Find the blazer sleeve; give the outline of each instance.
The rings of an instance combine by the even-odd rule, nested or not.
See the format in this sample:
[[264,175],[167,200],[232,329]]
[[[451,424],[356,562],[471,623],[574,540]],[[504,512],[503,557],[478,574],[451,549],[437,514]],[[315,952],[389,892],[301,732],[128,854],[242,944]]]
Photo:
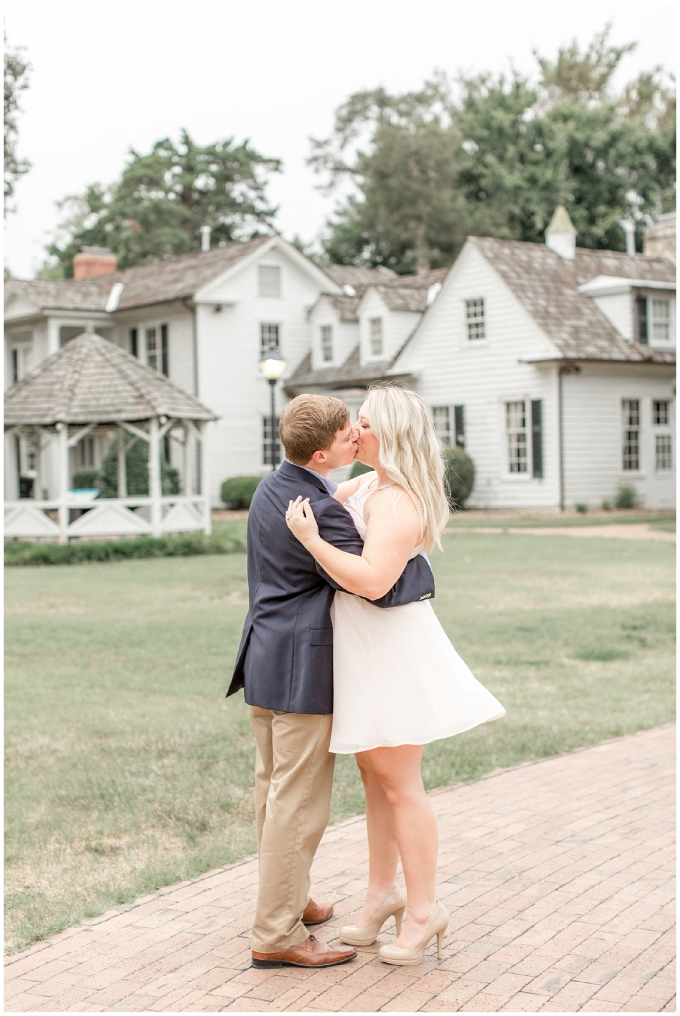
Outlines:
[[[341,550],[360,556],[363,550],[363,542],[347,510],[332,497],[320,504],[314,503],[315,515],[321,537],[327,542]],[[435,597],[434,577],[430,566],[425,556],[419,555],[414,559],[408,562],[402,574],[393,587],[381,598],[370,602],[379,607],[391,607]],[[346,591],[325,572],[317,562],[317,571],[335,590]]]

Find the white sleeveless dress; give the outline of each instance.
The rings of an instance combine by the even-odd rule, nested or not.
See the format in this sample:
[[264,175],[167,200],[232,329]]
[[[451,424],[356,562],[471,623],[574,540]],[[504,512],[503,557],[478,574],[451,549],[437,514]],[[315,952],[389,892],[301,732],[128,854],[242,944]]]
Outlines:
[[[425,600],[391,608],[380,608],[356,595],[337,591],[331,613],[334,629],[334,708],[330,752],[348,754],[383,746],[427,743],[454,735],[504,715],[505,709],[474,677],[447,637],[429,601]],[[365,538],[364,504],[377,489],[375,480],[361,486],[345,503],[361,536]]]

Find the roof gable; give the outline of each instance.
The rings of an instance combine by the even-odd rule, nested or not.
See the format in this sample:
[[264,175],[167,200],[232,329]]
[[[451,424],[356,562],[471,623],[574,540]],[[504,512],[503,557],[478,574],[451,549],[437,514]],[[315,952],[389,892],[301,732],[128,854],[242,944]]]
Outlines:
[[342,291],[340,286],[328,279],[325,272],[296,248],[277,235],[269,238],[267,243],[259,246],[228,266],[221,273],[195,292],[194,298],[197,303],[206,302],[211,302],[219,288],[239,273],[249,268],[273,250],[278,250],[286,256],[300,269],[313,279],[318,288],[340,294]]
[[590,297],[579,291],[579,287],[599,276],[663,282],[669,282],[675,279],[674,268],[668,261],[607,251],[594,251],[577,247],[574,261],[565,260],[544,245],[484,237],[469,237],[466,245],[473,245],[491,265],[557,349],[561,357],[570,359],[639,362],[650,361],[674,363],[675,351],[658,350],[624,339],[599,309]]

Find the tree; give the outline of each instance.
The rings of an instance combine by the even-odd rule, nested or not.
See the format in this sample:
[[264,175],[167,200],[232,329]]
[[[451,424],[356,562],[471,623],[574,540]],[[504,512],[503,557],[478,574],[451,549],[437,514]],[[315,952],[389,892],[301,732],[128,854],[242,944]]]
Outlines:
[[19,158],[17,154],[18,128],[17,115],[20,110],[19,101],[20,93],[28,88],[29,82],[28,73],[31,67],[22,56],[23,48],[10,49],[5,35],[4,78],[4,182],[5,216],[16,209],[12,202],[16,181],[32,167],[28,160]]
[[323,244],[328,258],[336,263],[387,264],[399,272],[450,264],[470,232],[543,243],[544,231],[558,202],[564,202],[578,231],[578,244],[590,248],[625,249],[625,237],[618,220],[632,216],[641,230],[658,212],[675,207],[675,96],[658,68],[640,75],[617,96],[612,92],[612,75],[633,45],[611,46],[608,24],[582,52],[576,42],[560,49],[553,61],[535,53],[541,75],[536,83],[517,73],[458,78],[458,97],[442,73],[417,92],[391,96],[382,89],[357,93],[337,110],[333,132],[325,141],[312,141],[311,165],[328,175],[328,188],[342,178],[353,181],[354,190],[337,209]]
[[[440,76],[425,84],[421,92],[390,95],[383,88],[355,94],[336,112],[334,134],[326,141],[312,141],[313,153],[309,161],[320,172],[328,173],[328,191],[344,176],[354,181],[356,189],[338,209],[323,247],[331,263],[385,265],[402,273],[450,264],[464,242],[473,219],[455,182],[462,159],[461,136],[446,112],[449,99],[448,83]],[[370,144],[369,152],[357,147],[364,140]]]
[[258,234],[262,226],[269,226],[276,211],[265,198],[266,174],[281,171],[281,160],[263,157],[246,142],[237,144],[231,139],[200,147],[184,129],[178,146],[166,138],[154,144],[150,153],[144,156],[131,149],[130,159],[119,181],[108,188],[94,183],[81,195],[66,198],[59,204],[67,213],[58,235],[48,249],[51,261],[47,274],[71,278],[73,258],[84,245],[109,247],[117,256],[119,267],[125,268],[201,249],[200,227],[207,224],[212,230],[212,242],[223,245],[234,239]]

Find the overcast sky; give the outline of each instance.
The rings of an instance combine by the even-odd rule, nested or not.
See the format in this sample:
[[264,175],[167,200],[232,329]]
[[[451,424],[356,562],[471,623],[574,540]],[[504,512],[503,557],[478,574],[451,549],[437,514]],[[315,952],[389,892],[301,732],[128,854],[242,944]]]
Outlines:
[[7,218],[5,262],[16,277],[31,278],[44,260],[44,248],[60,217],[54,203],[94,182],[110,183],[121,174],[130,146],[145,154],[156,140],[186,128],[200,145],[226,137],[247,138],[261,154],[283,158],[284,173],[272,179],[268,196],[279,208],[276,226],[289,239],[296,233],[309,242],[317,237],[337,200],[314,189],[319,181],[305,163],[309,150],[308,137],[329,135],[334,110],[352,92],[381,85],[394,92],[417,88],[435,67],[451,73],[508,70],[511,61],[520,71],[535,75],[534,48],[549,57],[575,36],[584,45],[609,21],[613,21],[613,43],[638,42],[638,49],[624,60],[620,82],[658,64],[672,71],[675,60],[675,3],[544,0],[540,3],[439,0],[238,0],[113,0],[5,0],[6,29],[10,46],[24,45],[32,66],[30,88],[21,101],[19,154],[34,164],[16,188],[17,213]]

